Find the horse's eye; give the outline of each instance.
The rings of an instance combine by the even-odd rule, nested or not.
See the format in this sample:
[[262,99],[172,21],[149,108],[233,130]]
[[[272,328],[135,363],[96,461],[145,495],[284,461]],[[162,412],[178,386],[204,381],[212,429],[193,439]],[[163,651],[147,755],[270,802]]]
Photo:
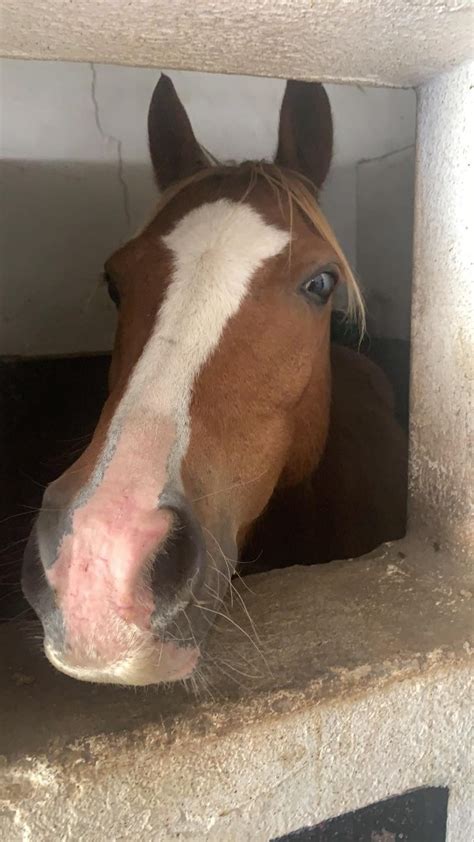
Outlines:
[[120,304],[120,295],[117,284],[115,282],[107,272],[104,275],[104,279],[107,286],[109,296],[114,304],[118,308]]
[[337,282],[337,276],[335,272],[327,270],[319,273],[313,276],[304,282],[302,289],[305,294],[316,300],[320,303],[326,303],[334,289]]

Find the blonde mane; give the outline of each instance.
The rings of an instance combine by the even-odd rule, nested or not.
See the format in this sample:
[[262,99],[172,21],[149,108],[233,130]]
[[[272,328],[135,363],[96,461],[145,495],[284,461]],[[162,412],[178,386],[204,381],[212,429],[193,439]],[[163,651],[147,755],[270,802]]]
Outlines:
[[358,283],[333,230],[317,202],[315,187],[309,179],[297,172],[263,161],[252,161],[237,165],[223,165],[218,163],[204,150],[209,160],[209,166],[174,184],[162,194],[155,214],[168,204],[175,196],[188,186],[212,177],[241,174],[249,174],[249,184],[241,200],[245,200],[252,191],[259,179],[264,179],[274,191],[283,214],[282,196],[286,199],[289,214],[291,231],[295,207],[310,221],[316,231],[334,250],[341,266],[347,289],[347,315],[358,323],[361,339],[365,332],[366,324],[364,299]]

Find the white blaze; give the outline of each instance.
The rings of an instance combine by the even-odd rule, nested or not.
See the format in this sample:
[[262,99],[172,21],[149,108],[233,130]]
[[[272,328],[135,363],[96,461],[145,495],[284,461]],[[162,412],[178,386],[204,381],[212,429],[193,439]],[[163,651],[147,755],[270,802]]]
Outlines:
[[196,208],[183,217],[163,240],[173,255],[173,272],[154,329],[135,368],[127,390],[116,414],[121,425],[129,414],[141,410],[152,416],[174,419],[177,430],[177,439],[173,453],[181,459],[186,449],[189,437],[189,410],[193,385],[199,372],[217,346],[226,324],[238,310],[249,288],[253,276],[264,261],[280,253],[289,242],[289,233],[268,223],[248,204],[221,199]]

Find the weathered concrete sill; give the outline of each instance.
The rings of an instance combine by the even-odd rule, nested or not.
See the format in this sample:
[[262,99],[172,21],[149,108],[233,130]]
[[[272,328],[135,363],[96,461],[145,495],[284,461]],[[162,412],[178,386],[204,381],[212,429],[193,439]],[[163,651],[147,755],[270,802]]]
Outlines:
[[468,0],[393,0],[373,3],[366,9],[359,4],[333,0],[322,3],[281,0],[262,3],[255,0],[228,3],[221,0],[202,0],[198,3],[171,3],[167,0],[139,0],[132,4],[111,0],[106,4],[83,0],[67,3],[62,0],[43,0],[39,4],[24,0],[3,0],[0,54],[10,58],[87,61],[227,73],[401,86],[416,85],[472,57],[470,5]]
[[[231,620],[220,618],[202,669],[205,682],[199,698],[182,686],[140,691],[82,684],[56,673],[44,659],[28,628],[7,624],[0,633],[2,699],[1,704],[0,751],[4,758],[5,839],[25,838],[24,827],[35,841],[48,838],[46,831],[54,817],[59,838],[266,840],[295,828],[424,783],[450,785],[455,804],[470,768],[466,732],[470,722],[468,689],[473,628],[471,567],[467,558],[455,558],[426,539],[409,538],[354,562],[338,562],[315,568],[296,567],[246,579],[229,607]],[[258,642],[246,612],[254,619]]]

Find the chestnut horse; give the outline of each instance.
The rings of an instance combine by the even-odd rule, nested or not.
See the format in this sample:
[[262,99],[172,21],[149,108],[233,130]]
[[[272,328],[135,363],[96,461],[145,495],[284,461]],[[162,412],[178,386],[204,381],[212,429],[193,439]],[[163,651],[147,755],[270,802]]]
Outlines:
[[163,75],[153,92],[148,122],[151,157],[162,197],[152,221],[106,262],[106,282],[118,309],[118,329],[111,362],[109,394],[89,446],[73,466],[47,488],[25,557],[22,588],[43,623],[46,655],[59,670],[82,680],[139,685],[182,679],[191,676],[238,558],[259,557],[254,569],[294,563],[308,564],[360,554],[403,533],[405,512],[405,440],[395,421],[390,390],[383,374],[362,355],[330,345],[331,303],[336,286],[346,285],[350,307],[363,318],[361,295],[345,258],[316,200],[327,174],[332,152],[332,121],[329,101],[321,84],[288,82],[281,110],[278,146],[274,164],[250,162],[234,166],[214,165],[198,143],[170,79]]

